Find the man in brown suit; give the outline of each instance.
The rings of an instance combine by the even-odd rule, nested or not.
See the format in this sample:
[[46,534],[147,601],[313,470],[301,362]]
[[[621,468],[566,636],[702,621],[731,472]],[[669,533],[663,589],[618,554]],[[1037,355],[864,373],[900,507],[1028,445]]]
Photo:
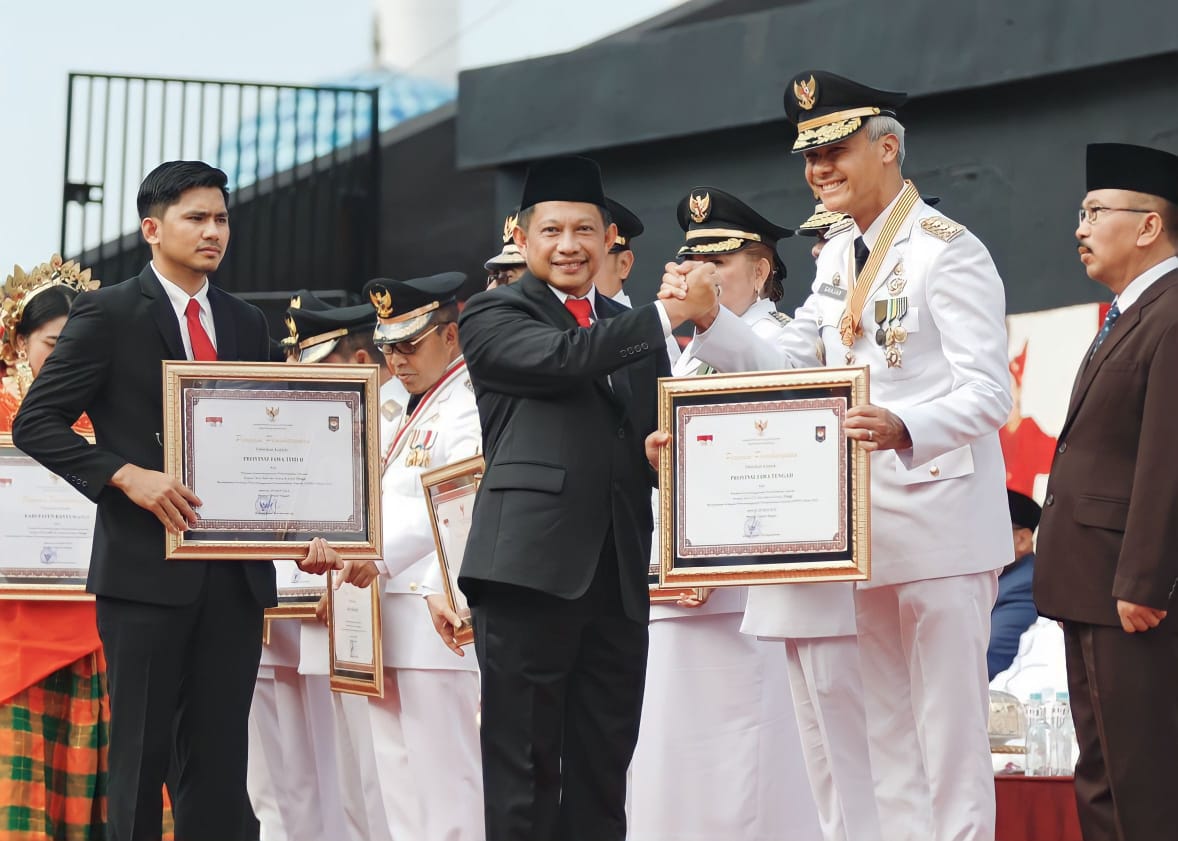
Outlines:
[[1178,831],[1178,800],[1172,791],[1178,772],[1178,618],[1167,619],[1178,579],[1178,474],[1175,462],[1175,424],[1178,419],[1178,216],[1178,155],[1121,143],[1088,146],[1087,189],[1076,234],[1080,256],[1089,276],[1117,295],[1103,325],[1081,365],[1061,432],[1044,502],[1034,576],[1034,595],[1039,612],[1063,622],[1068,679],[1080,756],[1074,773],[1079,814],[1085,841],[1133,841],[1174,837]]

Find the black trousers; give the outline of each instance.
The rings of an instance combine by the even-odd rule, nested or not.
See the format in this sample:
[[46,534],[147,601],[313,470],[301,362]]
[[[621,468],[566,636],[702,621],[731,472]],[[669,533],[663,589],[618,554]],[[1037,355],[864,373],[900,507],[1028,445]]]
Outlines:
[[1174,795],[1174,781],[1178,776],[1178,635],[1170,625],[1173,615],[1158,628],[1142,633],[1127,634],[1121,628],[1065,622],[1064,629],[1069,692],[1079,751],[1074,781],[1080,822],[1085,841],[1146,841],[1178,835],[1178,799]]
[[97,622],[108,665],[111,720],[109,755],[108,832],[110,841],[154,841],[161,837],[162,790],[174,753],[175,767],[170,781],[177,841],[246,841],[250,815],[246,791],[247,723],[261,652],[263,613],[236,562],[211,562],[199,597],[191,605],[165,606],[98,597]]
[[626,775],[637,740],[645,678],[649,627],[625,617],[621,604],[616,559],[603,557],[590,591],[577,600],[568,600],[524,588],[491,585],[482,590],[472,613],[482,685],[481,739],[487,841],[623,841],[626,835]]

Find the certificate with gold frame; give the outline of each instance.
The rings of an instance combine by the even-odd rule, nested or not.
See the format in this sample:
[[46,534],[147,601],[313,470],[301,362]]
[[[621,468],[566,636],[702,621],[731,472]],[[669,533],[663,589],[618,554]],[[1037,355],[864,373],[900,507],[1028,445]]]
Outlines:
[[867,368],[830,368],[669,378],[659,380],[660,428],[673,437],[660,463],[660,517],[661,559],[659,585],[663,588],[690,586],[711,587],[799,582],[867,580],[870,576],[870,455],[846,435],[845,420],[848,409],[869,402]]
[[420,476],[432,526],[444,593],[449,607],[462,619],[462,627],[455,634],[455,640],[461,646],[473,643],[474,636],[470,609],[457,583],[468,535],[470,530],[475,498],[484,472],[484,458],[480,455],[425,472]]
[[[79,601],[93,601],[93,596],[85,591],[91,555],[96,514],[95,504],[64,480],[15,447],[9,434],[0,432],[0,546],[0,599]],[[93,435],[86,435],[87,441],[94,442]]]
[[266,619],[316,619],[315,609],[326,590],[326,576],[303,572],[294,560],[275,560],[278,605],[265,610]]
[[[384,698],[384,679],[380,598],[381,584],[378,578],[363,589],[342,581],[338,586],[329,586],[327,590],[327,608],[329,635],[329,684],[332,691]],[[331,571],[333,583],[340,571]]]
[[303,558],[308,540],[320,535],[349,558],[378,559],[382,553],[379,431],[378,367],[354,365],[205,362],[166,362],[163,367],[165,420],[164,453],[165,470],[188,487],[201,499],[198,526],[181,534],[167,533],[166,556],[170,559],[268,560]]

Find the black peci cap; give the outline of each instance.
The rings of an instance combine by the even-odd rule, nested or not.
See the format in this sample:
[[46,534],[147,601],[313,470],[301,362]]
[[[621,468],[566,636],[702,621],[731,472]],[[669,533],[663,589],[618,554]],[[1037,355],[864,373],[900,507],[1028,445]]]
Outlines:
[[566,156],[538,162],[529,167],[525,179],[520,205],[521,212],[539,203],[551,201],[590,203],[602,207],[606,207],[606,202],[600,169],[596,162],[587,158],[575,156]]
[[1104,189],[1129,190],[1159,197],[1178,205],[1178,157],[1171,153],[1149,147],[1118,143],[1100,143],[1087,145],[1087,188],[1088,192]]
[[1029,529],[1033,531],[1038,527],[1042,513],[1041,508],[1033,499],[1019,492],[1008,489],[1008,499],[1012,526]]

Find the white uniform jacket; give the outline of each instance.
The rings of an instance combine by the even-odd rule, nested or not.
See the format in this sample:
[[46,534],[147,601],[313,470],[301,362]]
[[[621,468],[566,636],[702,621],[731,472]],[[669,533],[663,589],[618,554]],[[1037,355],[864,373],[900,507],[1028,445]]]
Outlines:
[[389,668],[476,670],[477,665],[473,657],[458,658],[443,644],[433,628],[426,605],[420,597],[423,580],[438,566],[432,529],[420,479],[421,473],[479,454],[481,446],[481,430],[474,394],[463,358],[459,357],[447,370],[439,384],[424,397],[413,413],[404,419],[386,452],[382,486],[384,552],[381,566],[383,647],[384,665]]
[[[872,455],[872,580],[860,586],[877,586],[998,569],[1013,560],[1003,460],[997,434],[1011,407],[1010,380],[1007,366],[1004,295],[1001,279],[985,247],[970,233],[918,201],[902,223],[876,275],[862,315],[863,334],[852,345],[853,365],[869,367],[871,403],[893,411],[906,424],[913,442],[912,450],[879,452]],[[819,257],[812,292],[773,345],[758,338],[739,319],[722,308],[714,325],[694,339],[694,354],[720,370],[740,371],[848,365],[838,328],[846,301],[828,288],[847,290],[853,273],[853,241],[860,233],[853,225],[833,235]],[[908,309],[899,322],[907,331],[900,366],[888,366],[884,348],[876,344],[875,302],[904,298]]]

